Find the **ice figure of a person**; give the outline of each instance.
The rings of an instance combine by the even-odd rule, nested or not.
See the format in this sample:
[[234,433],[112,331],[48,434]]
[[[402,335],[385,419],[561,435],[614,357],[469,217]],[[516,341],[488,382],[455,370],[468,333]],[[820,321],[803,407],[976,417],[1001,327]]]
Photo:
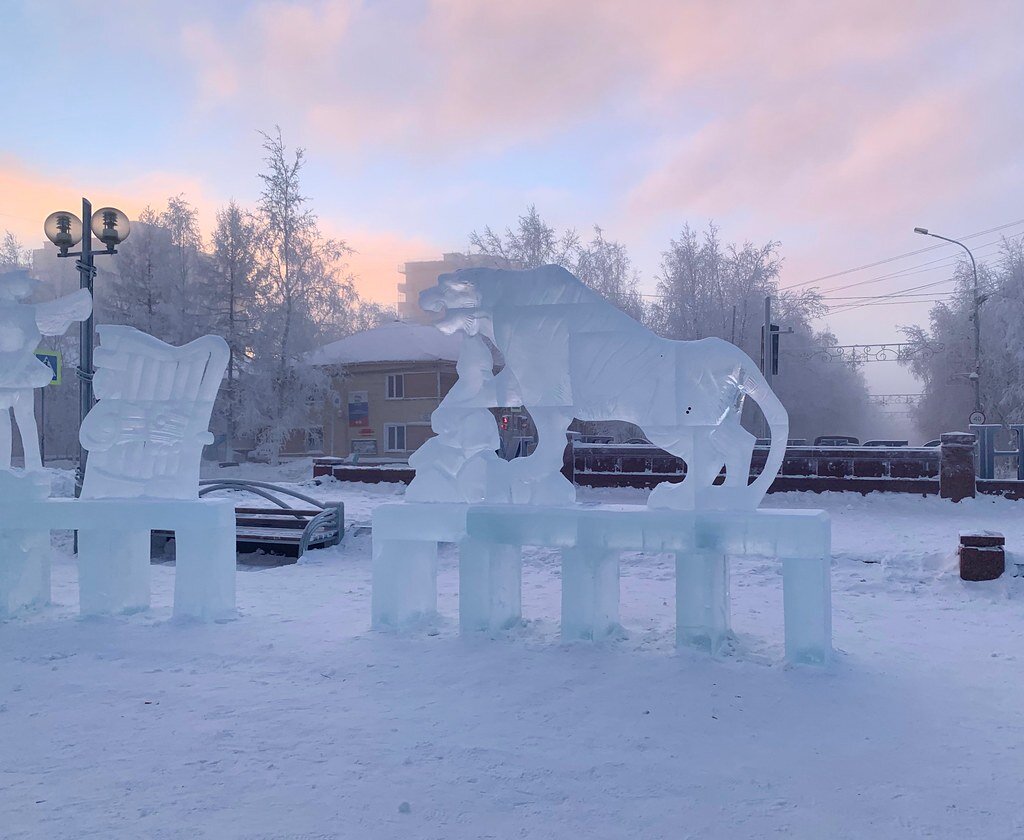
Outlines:
[[26,271],[20,269],[0,275],[0,468],[9,469],[11,465],[12,445],[11,409],[14,414],[23,443],[26,470],[42,470],[34,408],[34,389],[47,386],[52,378],[52,370],[35,356],[42,336],[62,335],[72,323],[88,319],[92,309],[92,300],[88,291],[84,289],[46,303],[32,304],[23,302],[35,289],[38,284]]

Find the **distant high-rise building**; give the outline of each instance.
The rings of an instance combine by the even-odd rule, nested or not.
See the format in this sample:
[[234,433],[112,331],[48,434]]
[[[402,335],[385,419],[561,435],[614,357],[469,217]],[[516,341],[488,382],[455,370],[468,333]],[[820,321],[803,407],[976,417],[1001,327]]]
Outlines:
[[475,267],[500,267],[500,262],[488,255],[470,255],[455,252],[444,254],[440,260],[406,262],[400,271],[406,279],[398,284],[398,292],[405,297],[398,301],[398,315],[401,320],[425,323],[431,320],[430,314],[421,310],[418,304],[419,293],[435,285],[440,275],[461,269]]

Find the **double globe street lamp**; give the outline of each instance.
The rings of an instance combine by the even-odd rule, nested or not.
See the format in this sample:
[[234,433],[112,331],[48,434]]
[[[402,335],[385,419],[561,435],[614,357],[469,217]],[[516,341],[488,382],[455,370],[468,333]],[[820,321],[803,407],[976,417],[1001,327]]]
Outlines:
[[[117,253],[117,246],[130,236],[130,224],[127,215],[114,207],[105,207],[93,212],[91,202],[82,198],[82,219],[68,211],[58,211],[49,215],[44,223],[44,234],[58,249],[58,258],[77,257],[76,266],[80,275],[80,288],[87,289],[92,297],[96,270],[93,259],[99,255]],[[76,371],[80,387],[80,423],[93,406],[93,374],[94,320],[92,314],[80,325],[80,346],[79,363]],[[79,445],[79,463],[76,475],[75,496],[80,495],[85,472],[87,452]],[[93,235],[104,246],[97,250],[93,249]],[[82,245],[79,251],[71,251],[80,241]]]

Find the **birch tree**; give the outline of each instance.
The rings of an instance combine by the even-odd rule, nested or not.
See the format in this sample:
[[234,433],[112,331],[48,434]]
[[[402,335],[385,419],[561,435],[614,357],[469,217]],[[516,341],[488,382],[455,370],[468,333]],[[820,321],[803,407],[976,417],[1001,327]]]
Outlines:
[[259,176],[263,184],[257,215],[261,241],[258,304],[259,313],[250,368],[245,424],[257,437],[259,450],[272,460],[276,460],[289,434],[312,425],[312,408],[322,398],[328,386],[327,378],[318,370],[302,362],[305,355],[320,344],[348,333],[351,310],[359,301],[344,259],[351,251],[344,242],[324,236],[301,188],[301,173],[305,163],[305,151],[299,147],[289,154],[278,127],[273,134],[262,133],[265,169]]

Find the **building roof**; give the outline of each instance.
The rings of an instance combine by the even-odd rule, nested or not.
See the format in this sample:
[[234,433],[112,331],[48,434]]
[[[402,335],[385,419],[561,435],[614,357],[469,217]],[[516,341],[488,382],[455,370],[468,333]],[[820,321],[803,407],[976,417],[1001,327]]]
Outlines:
[[351,335],[313,351],[307,357],[308,362],[315,365],[339,365],[381,362],[396,362],[457,360],[461,341],[461,335],[445,335],[433,326],[395,321],[379,327]]

